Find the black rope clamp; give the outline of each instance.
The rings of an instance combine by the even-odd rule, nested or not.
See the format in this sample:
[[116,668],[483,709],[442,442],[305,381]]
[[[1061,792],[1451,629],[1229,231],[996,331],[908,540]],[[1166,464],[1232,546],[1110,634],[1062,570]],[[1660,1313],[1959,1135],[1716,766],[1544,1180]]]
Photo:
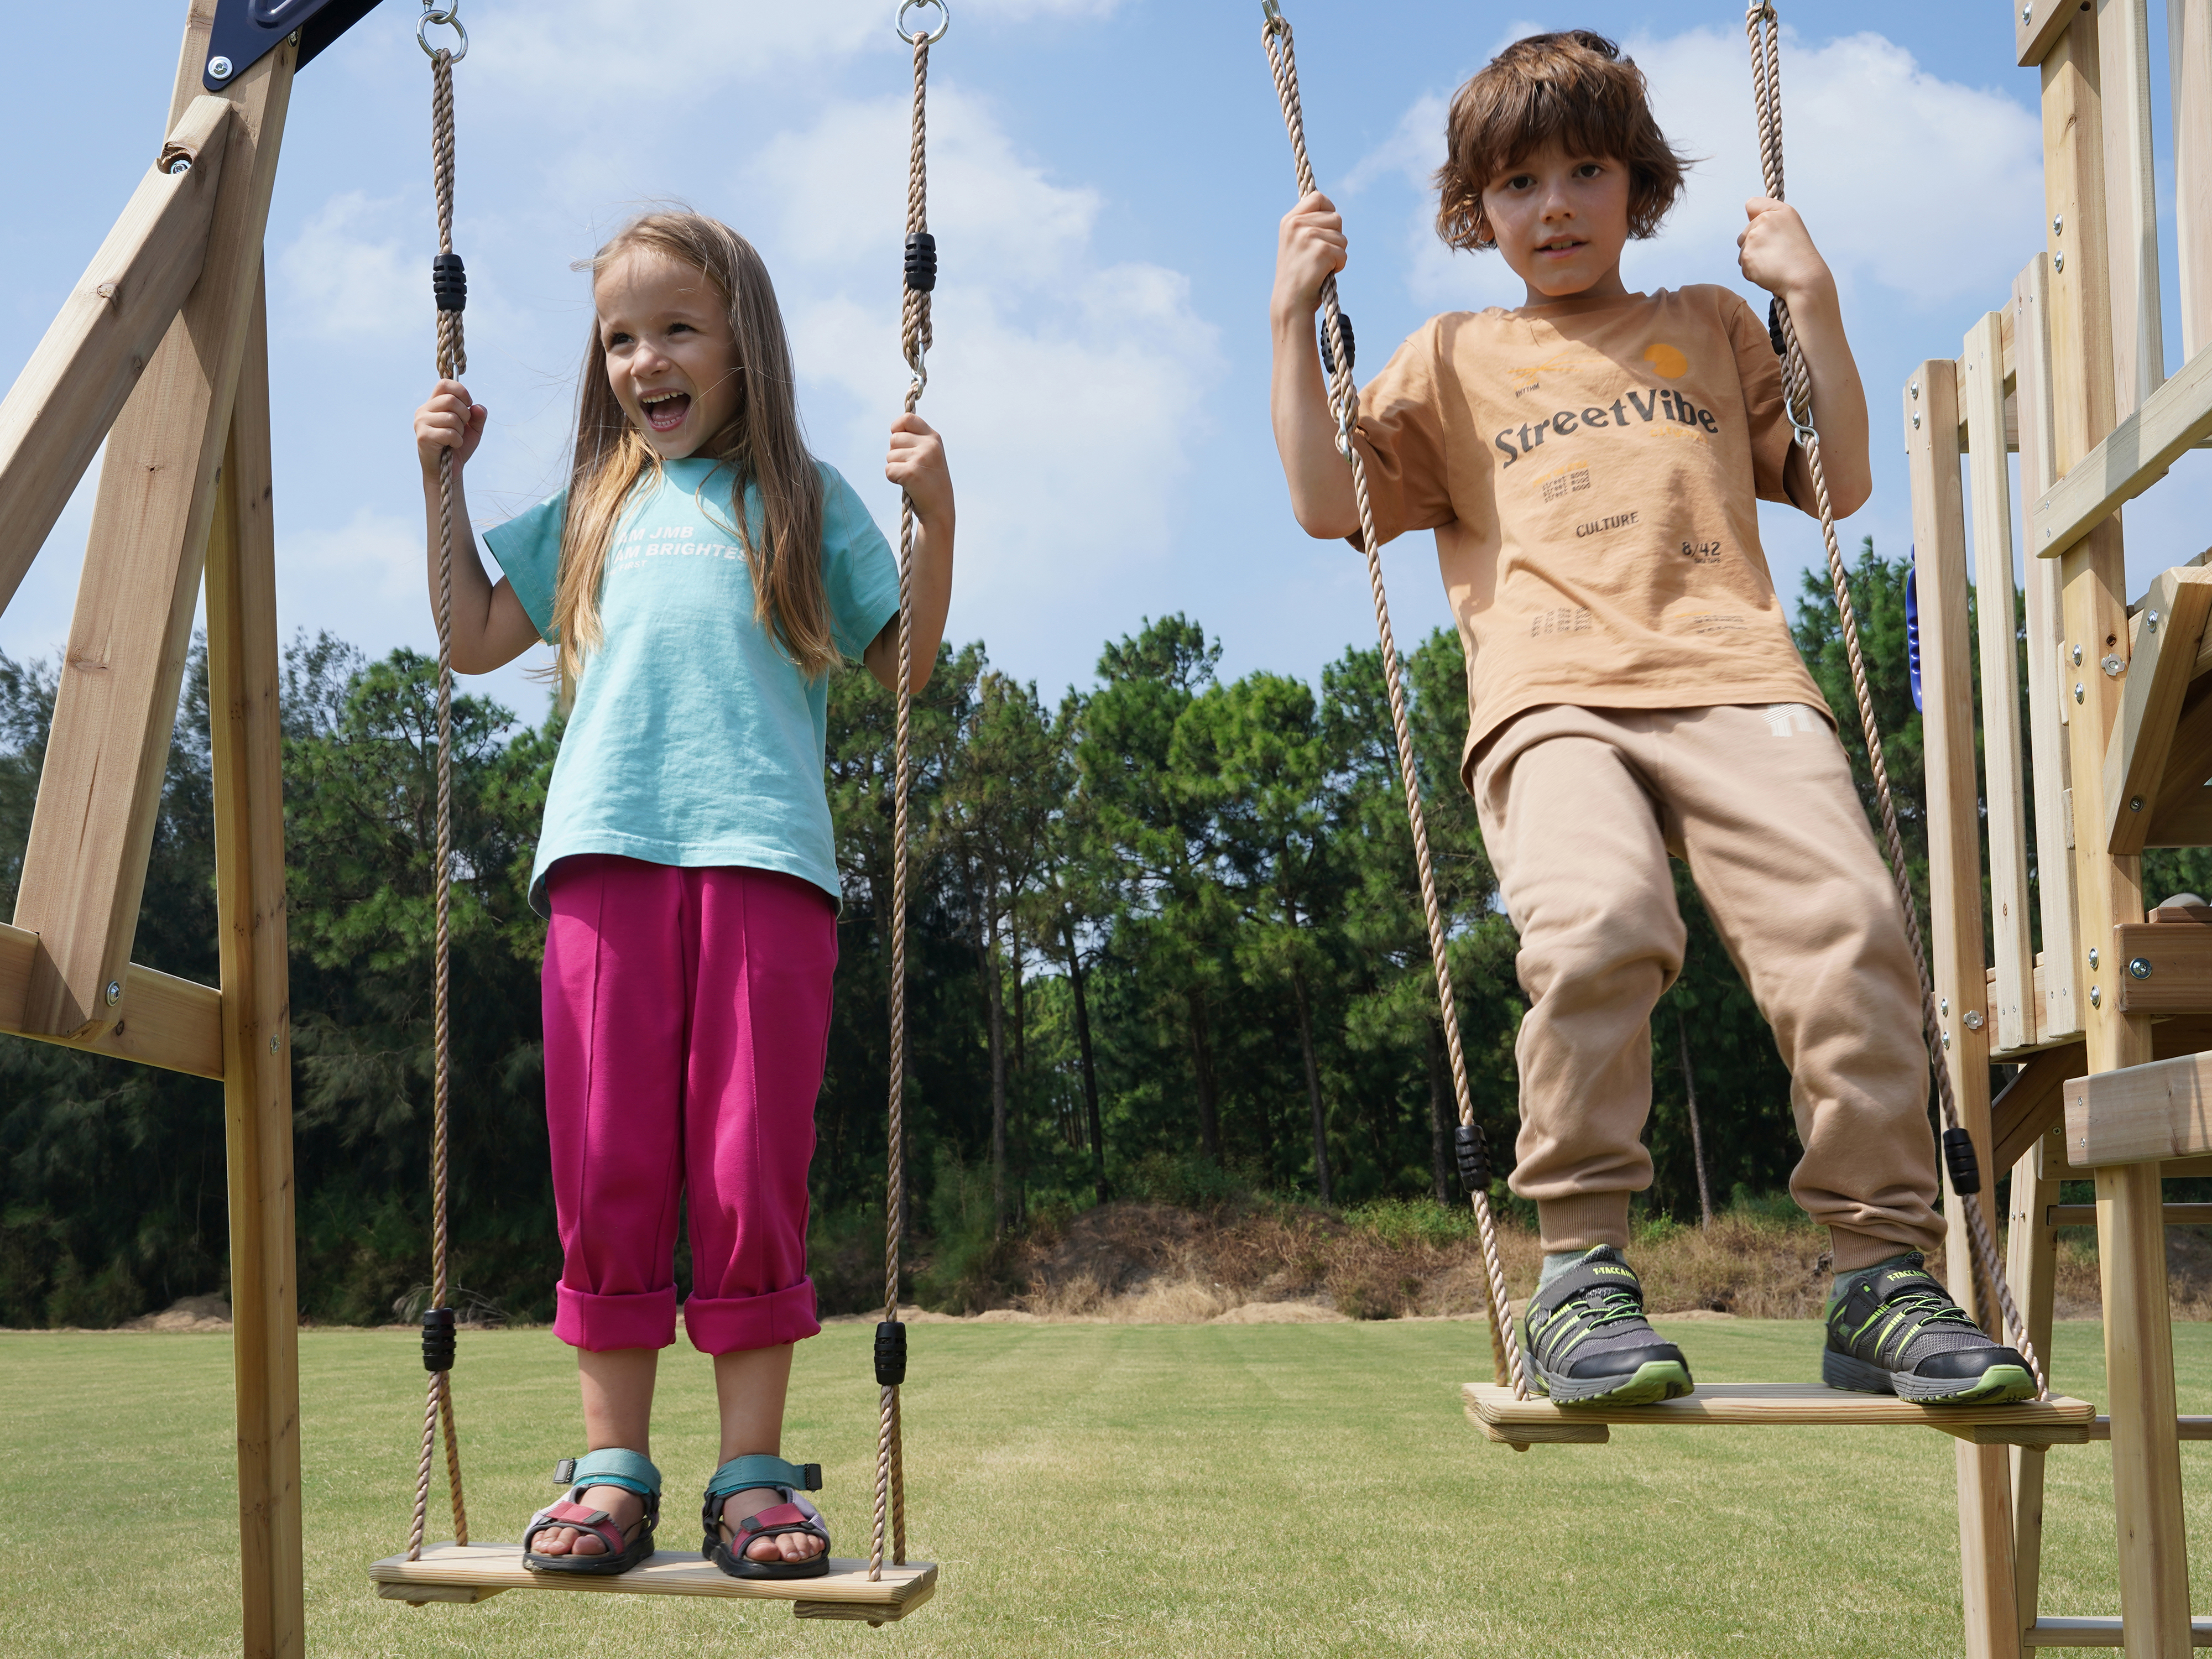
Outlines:
[[907,1369],[906,1328],[898,1321],[880,1322],[876,1327],[874,1346],[874,1370],[879,1387],[896,1387],[904,1383]]
[[1953,1190],[1962,1196],[1978,1194],[1982,1187],[1976,1151],[1969,1133],[1963,1127],[1946,1130],[1942,1136],[1943,1148]]
[[1783,330],[1781,302],[1778,297],[1771,298],[1768,316],[1770,342],[1776,356],[1779,358],[1786,358],[1788,350],[1786,339]]
[[1463,1188],[1469,1194],[1486,1190],[1490,1182],[1485,1139],[1479,1127],[1462,1123],[1455,1128],[1453,1137],[1456,1165]]
[[456,1315],[451,1308],[426,1309],[422,1316],[422,1346],[424,1368],[429,1373],[450,1371],[454,1366],[456,1356]]
[[[1336,367],[1326,313],[1321,319],[1319,344],[1321,356],[1325,370],[1331,377],[1335,374]],[[1352,320],[1348,314],[1340,310],[1338,319],[1346,347],[1346,368],[1348,373],[1353,368],[1356,357],[1356,343]]]
[[916,232],[909,234],[905,240],[903,264],[905,284],[908,290],[921,294],[933,293],[938,281],[938,260],[936,240],[930,232]]
[[441,253],[434,257],[432,263],[433,291],[440,312],[463,312],[465,308],[467,295],[466,275],[462,258],[455,253]]

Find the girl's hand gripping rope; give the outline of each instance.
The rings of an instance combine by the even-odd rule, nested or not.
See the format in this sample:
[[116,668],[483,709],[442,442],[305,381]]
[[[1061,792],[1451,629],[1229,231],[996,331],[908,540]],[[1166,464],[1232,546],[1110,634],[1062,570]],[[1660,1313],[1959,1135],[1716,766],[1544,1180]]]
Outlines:
[[441,452],[452,450],[457,471],[475,454],[483,435],[488,411],[484,406],[472,404],[465,386],[456,380],[439,380],[430,398],[416,411],[413,423],[420,464],[427,477],[437,475]]

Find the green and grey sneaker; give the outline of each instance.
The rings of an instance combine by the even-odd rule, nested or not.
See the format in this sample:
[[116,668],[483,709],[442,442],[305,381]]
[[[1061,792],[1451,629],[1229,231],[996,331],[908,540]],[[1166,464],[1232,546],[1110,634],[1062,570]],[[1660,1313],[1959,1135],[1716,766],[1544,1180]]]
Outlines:
[[1661,1340],[1644,1317],[1640,1283],[1614,1246],[1595,1247],[1533,1297],[1525,1309],[1524,1344],[1537,1388],[1559,1405],[1646,1405],[1688,1395],[1694,1386],[1680,1349]]
[[1887,1393],[1923,1403],[1999,1403],[2034,1398],[2037,1390],[2032,1372],[2019,1352],[1992,1341],[1924,1268],[1921,1254],[1906,1253],[1847,1277],[1826,1311],[1826,1342],[1822,1362],[1822,1380],[1831,1387],[1862,1392]]

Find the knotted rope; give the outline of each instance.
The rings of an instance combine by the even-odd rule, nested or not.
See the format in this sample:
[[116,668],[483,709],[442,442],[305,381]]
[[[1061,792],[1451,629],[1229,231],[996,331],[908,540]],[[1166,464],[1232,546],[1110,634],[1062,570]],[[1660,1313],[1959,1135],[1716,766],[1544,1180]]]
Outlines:
[[[900,530],[898,641],[896,665],[892,905],[884,1312],[878,1334],[876,1364],[879,1391],[879,1437],[868,1578],[879,1581],[885,1554],[887,1518],[893,1565],[905,1564],[906,1540],[900,1390],[905,1367],[904,1331],[898,1321],[901,1249],[904,1221],[904,1100],[906,1058],[906,935],[908,865],[913,570],[915,520],[912,499],[902,493]],[[935,280],[935,251],[927,228],[927,98],[929,51],[949,26],[949,15],[940,0],[904,0],[894,27],[912,48],[914,82],[902,324],[902,354],[912,377],[902,404],[907,415],[915,413],[927,384],[926,355],[933,343],[931,297]],[[941,21],[934,31],[906,31],[905,16],[927,4],[935,6]]]
[[[1940,1114],[1948,1131],[1961,1127],[1951,1075],[1944,1060],[1945,1040],[1917,912],[1850,597],[1844,559],[1839,546],[1810,398],[1810,377],[1787,302],[1778,295],[1773,301],[1773,321],[1784,344],[1784,385],[1789,411],[1814,486],[1852,685],[1876,793],[1885,849],[1900,903],[1921,991],[1923,1038],[1933,1060]],[[1778,20],[1773,3],[1752,3],[1746,15],[1765,192],[1777,202],[1784,200]],[[2001,1266],[1978,1192],[1957,1193],[1972,1242],[1973,1267],[1984,1295],[1994,1298],[2019,1351],[2034,1376],[2040,1396],[2048,1397],[2048,1382]]]
[[[1396,746],[1459,1121],[1463,1128],[1473,1128],[1474,1118],[1449,963],[1446,934],[1437,890],[1399,659],[1392,631],[1364,459],[1352,437],[1358,405],[1350,347],[1333,276],[1324,282],[1321,293],[1331,358],[1329,400],[1339,423],[1339,447],[1351,465]],[[1516,1398],[1526,1398],[1528,1388],[1486,1192],[1478,1187],[1471,1194],[1484,1261],[1496,1381],[1510,1384]],[[1297,186],[1302,198],[1316,189],[1304,134],[1291,25],[1269,0],[1262,33],[1293,152]]]
[[[429,1375],[408,1560],[420,1559],[437,1437],[441,1421],[457,1544],[469,1541],[450,1381],[453,1322],[447,1302],[448,1286],[449,924],[452,848],[452,772],[451,571],[453,544],[453,451],[447,447],[440,456],[441,533],[438,606],[437,787],[434,885],[434,989],[432,1278],[430,1305],[424,1314],[424,1355]],[[433,73],[433,161],[441,255],[434,265],[434,289],[439,301],[437,365],[440,379],[459,379],[467,369],[459,297],[465,298],[452,235],[455,168],[452,50],[427,46]],[[441,13],[426,5],[424,21],[458,26],[452,4]]]

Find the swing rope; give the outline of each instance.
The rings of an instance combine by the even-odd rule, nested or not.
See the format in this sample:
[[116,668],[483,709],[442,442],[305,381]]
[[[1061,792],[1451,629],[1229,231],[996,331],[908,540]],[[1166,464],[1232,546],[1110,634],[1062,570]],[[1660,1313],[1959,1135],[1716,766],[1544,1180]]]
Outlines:
[[[1393,635],[1364,463],[1352,436],[1358,410],[1350,332],[1340,308],[1335,278],[1331,275],[1321,289],[1330,378],[1329,400],[1338,422],[1338,448],[1350,461],[1403,788],[1458,1115],[1462,1170],[1480,1166],[1480,1148],[1448,957],[1447,937],[1437,892],[1398,653]],[[1522,1358],[1511,1315],[1486,1181],[1468,1182],[1480,1240],[1489,1307],[1489,1327],[1497,1381],[1510,1383],[1516,1400],[1528,1395]],[[1274,0],[1265,0],[1263,37],[1294,156],[1297,186],[1302,198],[1316,189],[1306,143],[1291,26]]]
[[[906,1077],[906,931],[908,876],[911,633],[915,515],[912,499],[902,493],[901,507],[892,884],[884,1313],[877,1332],[874,1364],[881,1397],[877,1475],[868,1579],[879,1581],[885,1554],[887,1511],[893,1565],[907,1560],[900,1390],[906,1366],[905,1330],[898,1319],[905,1193],[903,1109]],[[933,341],[931,298],[936,278],[936,245],[927,228],[927,96],[929,49],[949,28],[949,12],[941,0],[902,0],[893,27],[913,50],[914,84],[902,324],[902,354],[912,376],[902,405],[907,415],[915,413],[927,385],[926,356]],[[907,14],[933,5],[941,18],[935,30],[907,31]]]
[[[424,1364],[429,1374],[408,1560],[420,1558],[438,1432],[441,1421],[457,1545],[469,1542],[450,1378],[454,1355],[455,1318],[447,1302],[448,1287],[449,925],[452,852],[452,775],[451,568],[453,558],[453,452],[448,447],[440,456],[441,537],[438,608],[437,784],[434,885],[434,1062],[432,1173],[433,1220],[431,1304],[422,1315]],[[466,36],[457,19],[458,0],[438,10],[427,0],[417,34],[430,58],[433,76],[433,160],[441,252],[433,262],[433,289],[438,305],[437,368],[441,379],[459,379],[467,370],[461,311],[466,299],[463,262],[453,252],[454,136],[452,66],[466,50]],[[459,52],[429,46],[422,33],[432,23],[451,26],[459,38]]]
[[[1783,343],[1784,392],[1788,410],[1813,483],[1850,671],[1880,812],[1885,849],[1899,897],[1919,981],[1924,1042],[1932,1058],[1940,1112],[1946,1128],[1947,1152],[1965,1139],[1944,1051],[1948,1047],[1931,981],[1869,684],[1844,560],[1838,538],[1811,403],[1810,378],[1787,303],[1777,295],[1771,306],[1772,321]],[[1774,4],[1753,3],[1746,15],[1765,191],[1775,201],[1784,201],[1783,131],[1779,64],[1779,22]],[[1999,1261],[1980,1199],[1978,1171],[1962,1182],[1954,1156],[1953,1185],[1970,1233],[1973,1267],[1984,1297],[1995,1299],[2016,1346],[2035,1377],[2039,1398],[2048,1398],[2048,1382]]]

